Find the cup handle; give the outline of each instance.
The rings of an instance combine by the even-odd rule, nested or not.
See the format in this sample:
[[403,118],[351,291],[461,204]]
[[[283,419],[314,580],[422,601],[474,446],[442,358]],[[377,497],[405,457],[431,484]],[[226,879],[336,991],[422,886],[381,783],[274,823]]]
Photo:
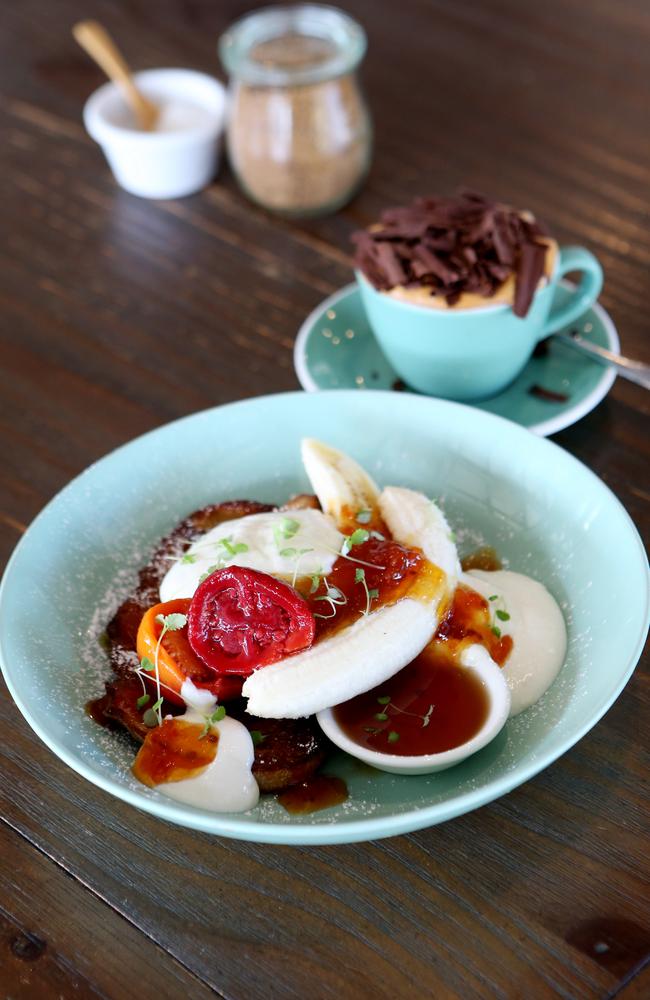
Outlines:
[[583,247],[560,247],[557,270],[552,282],[556,285],[565,274],[574,271],[582,272],[581,278],[574,294],[566,304],[550,314],[540,337],[547,337],[575,321],[591,307],[597,299],[603,285],[603,273],[600,263],[592,253]]

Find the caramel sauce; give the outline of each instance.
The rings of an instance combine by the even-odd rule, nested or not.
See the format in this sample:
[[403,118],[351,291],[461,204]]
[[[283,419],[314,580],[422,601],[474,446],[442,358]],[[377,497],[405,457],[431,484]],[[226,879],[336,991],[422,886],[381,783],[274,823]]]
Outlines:
[[[368,611],[374,611],[384,605],[393,604],[406,596],[429,603],[441,593],[445,577],[444,572],[428,561],[419,551],[407,548],[394,541],[371,538],[366,542],[354,546],[349,554],[352,558],[338,557],[327,577],[327,584],[344,594],[345,603],[333,605],[323,598],[328,590],[324,579],[313,594],[307,593],[301,580],[301,590],[316,618],[316,643],[324,636],[351,624]],[[356,580],[358,570],[363,570],[364,582]]]
[[346,735],[359,745],[375,751],[403,756],[415,756],[442,752],[462,745],[478,733],[487,718],[489,707],[488,695],[483,684],[474,673],[449,662],[432,644],[397,675],[382,685],[335,708],[334,716]]
[[431,644],[437,647],[439,655],[456,664],[462,648],[477,643],[484,646],[494,661],[503,667],[513,647],[513,638],[508,635],[504,636],[497,634],[500,630],[492,621],[492,610],[487,600],[467,586],[458,584],[449,611],[440,623]]
[[139,751],[132,768],[133,775],[146,786],[153,787],[162,783],[180,781],[194,776],[202,771],[215,759],[218,743],[218,734],[212,731],[201,737],[204,727],[199,724],[189,723],[179,719],[165,719],[161,725],[154,728],[148,733]]
[[289,788],[278,796],[278,801],[290,814],[307,814],[337,805],[347,800],[348,796],[348,791],[346,783],[338,777],[323,775],[316,775],[308,780]]
[[111,728],[111,720],[105,715],[105,710],[108,700],[106,695],[88,701],[85,705],[85,713],[96,723],[106,728]]
[[469,570],[496,571],[503,569],[503,565],[494,548],[490,546],[482,546],[466,556],[461,561],[461,565],[464,572],[468,572]]
[[378,532],[387,538],[391,536],[387,528],[376,505],[364,511],[364,514],[369,515],[368,519],[363,523],[358,520],[358,515],[362,512],[358,509],[353,509],[345,504],[341,509],[337,519],[337,523],[340,530],[345,534],[350,534],[360,528],[370,531]]
[[476,643],[483,644],[495,661],[503,666],[514,645],[510,636],[497,636],[493,631],[490,606],[483,597],[461,584],[456,590],[451,606],[431,642],[418,657],[387,682],[334,708],[334,716],[345,733],[356,743],[372,750],[404,756],[412,756],[443,752],[466,743],[479,732],[489,714],[489,700],[484,684],[473,672],[459,665],[460,652],[467,646]]

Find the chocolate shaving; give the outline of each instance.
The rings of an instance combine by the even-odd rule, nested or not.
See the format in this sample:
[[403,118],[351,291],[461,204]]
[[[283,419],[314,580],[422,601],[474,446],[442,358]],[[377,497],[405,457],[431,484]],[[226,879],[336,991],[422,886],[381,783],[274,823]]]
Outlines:
[[461,191],[455,197],[420,197],[408,206],[390,208],[383,212],[379,223],[352,235],[356,248],[355,263],[377,290],[387,291],[397,286],[428,288],[432,296],[443,296],[449,306],[454,305],[466,292],[490,299],[511,274],[515,279],[514,313],[521,318],[527,314],[545,267],[547,244],[544,239],[547,231],[531,216],[490,200],[477,192]]
[[563,403],[568,401],[569,397],[567,394],[545,388],[537,384],[533,384],[528,390],[529,394],[538,398],[551,402]]
[[528,243],[521,246],[516,274],[515,300],[513,308],[515,315],[522,317],[526,315],[539,281],[543,274],[546,254],[546,248],[543,244]]

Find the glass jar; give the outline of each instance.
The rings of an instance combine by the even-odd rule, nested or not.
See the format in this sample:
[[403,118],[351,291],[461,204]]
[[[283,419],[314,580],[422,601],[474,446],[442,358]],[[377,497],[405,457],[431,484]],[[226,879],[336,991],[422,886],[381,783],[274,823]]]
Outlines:
[[368,112],[355,72],[366,51],[366,34],[352,18],[335,8],[309,4],[289,7],[269,7],[251,13],[234,24],[219,40],[220,57],[231,79],[230,109],[227,136],[231,165],[246,195],[266,208],[286,215],[316,215],[336,210],[350,199],[368,171],[371,151],[371,126]]

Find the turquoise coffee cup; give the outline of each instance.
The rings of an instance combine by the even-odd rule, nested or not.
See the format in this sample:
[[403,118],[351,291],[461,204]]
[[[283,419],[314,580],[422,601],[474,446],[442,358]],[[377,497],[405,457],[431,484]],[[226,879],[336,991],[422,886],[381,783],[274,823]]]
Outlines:
[[[574,322],[597,300],[603,281],[602,268],[593,254],[583,247],[565,247],[559,249],[554,270],[545,286],[536,291],[527,316],[518,318],[509,304],[493,304],[467,309],[440,309],[404,302],[376,290],[360,271],[355,272],[367,318],[380,346],[400,377],[411,387],[423,393],[460,401],[478,400],[497,394],[515,378],[527,363],[538,341]],[[579,284],[569,302],[560,308],[551,309],[557,284],[564,275],[575,271],[582,272]]]

